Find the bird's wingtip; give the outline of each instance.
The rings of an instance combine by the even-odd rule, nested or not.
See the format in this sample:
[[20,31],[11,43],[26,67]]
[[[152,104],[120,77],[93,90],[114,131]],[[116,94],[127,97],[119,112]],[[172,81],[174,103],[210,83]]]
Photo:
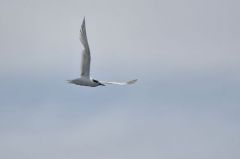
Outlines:
[[133,84],[137,82],[139,80],[137,79],[133,79],[135,80],[128,81],[127,84]]

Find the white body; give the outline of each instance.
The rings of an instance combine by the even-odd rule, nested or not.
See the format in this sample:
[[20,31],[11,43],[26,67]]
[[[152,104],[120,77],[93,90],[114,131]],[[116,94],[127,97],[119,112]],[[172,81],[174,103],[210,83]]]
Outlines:
[[104,85],[103,86],[105,85],[92,81],[94,80],[89,80],[88,78],[80,77],[82,78],[78,78],[73,80],[69,80],[69,84],[70,83],[78,85],[86,86],[95,87],[100,85]]
[[82,52],[82,60],[80,70],[81,68],[81,73],[80,78],[75,79],[71,80],[68,80],[68,82],[74,84],[78,85],[94,87],[102,85],[103,86],[105,86],[105,84],[114,84],[123,85],[132,84],[136,82],[138,80],[133,80],[126,82],[112,82],[93,80],[95,79],[90,78],[90,66],[91,58],[89,46],[87,38],[85,23],[85,17],[84,19],[81,26],[80,33],[80,40],[84,48]]

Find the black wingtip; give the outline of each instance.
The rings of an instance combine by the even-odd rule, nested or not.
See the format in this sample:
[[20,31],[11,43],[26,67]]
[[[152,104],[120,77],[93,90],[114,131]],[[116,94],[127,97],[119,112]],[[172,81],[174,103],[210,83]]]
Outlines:
[[128,81],[127,84],[133,84],[137,82],[139,80],[137,79],[133,79],[135,80]]
[[85,15],[82,22],[82,25],[80,26],[85,27]]
[[80,33],[83,34],[85,26],[85,15],[81,25]]

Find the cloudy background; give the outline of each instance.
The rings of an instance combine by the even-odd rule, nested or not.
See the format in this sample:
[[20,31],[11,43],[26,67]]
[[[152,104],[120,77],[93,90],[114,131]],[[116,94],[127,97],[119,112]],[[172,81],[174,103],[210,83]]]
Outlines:
[[[107,0],[70,0],[66,1],[52,0],[31,1],[27,0],[0,0],[0,158],[5,159],[111,159],[203,159],[228,159],[240,159],[240,44],[240,37],[239,2],[234,0],[130,0],[115,1]],[[140,79],[135,85],[123,87],[114,86],[91,88],[74,86],[66,83],[66,80],[78,77],[79,73],[80,52],[82,48],[78,39],[80,26],[84,16],[86,16],[87,32],[92,54],[92,62],[91,73],[94,78],[104,80],[118,80],[122,81],[136,78]]]

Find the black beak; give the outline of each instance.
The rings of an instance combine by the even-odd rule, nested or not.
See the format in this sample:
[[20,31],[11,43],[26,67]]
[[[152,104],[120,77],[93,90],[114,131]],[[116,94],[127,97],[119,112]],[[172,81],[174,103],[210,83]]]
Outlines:
[[104,84],[100,83],[98,83],[102,86],[106,86]]

